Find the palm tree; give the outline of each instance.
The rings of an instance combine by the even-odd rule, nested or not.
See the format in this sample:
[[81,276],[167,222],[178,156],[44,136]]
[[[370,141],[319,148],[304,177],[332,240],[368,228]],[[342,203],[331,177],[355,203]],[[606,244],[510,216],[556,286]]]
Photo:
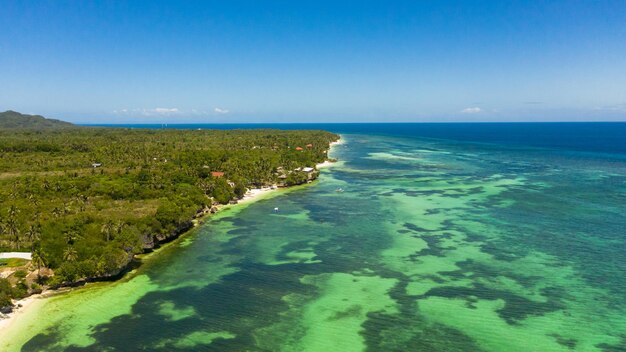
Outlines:
[[198,181],[198,185],[205,195],[209,195],[215,188],[215,183],[211,181],[204,179],[200,179],[202,180]]
[[83,212],[85,211],[86,207],[86,201],[87,203],[86,197],[82,195],[78,195],[76,198],[76,202],[79,206],[80,211]]
[[114,224],[110,219],[103,224],[101,228],[101,232],[105,237],[105,239],[107,242],[111,240],[112,235],[115,230],[115,226]]
[[9,239],[13,244],[14,248],[19,249],[20,249],[20,232],[17,223],[18,222],[11,218],[7,220],[7,221],[5,230],[8,235]]
[[41,225],[37,224],[38,225],[33,225],[31,224],[25,234],[27,238],[31,243],[31,247],[34,252],[35,243],[40,240],[41,236]]
[[52,214],[56,217],[60,217],[62,214],[61,210],[57,207],[54,207],[52,211]]
[[45,256],[43,252],[40,247],[37,247],[33,249],[32,256],[31,260],[32,264],[36,266],[38,271],[37,274],[38,280],[39,282],[41,278],[40,274],[40,270],[41,268],[46,266]]
[[67,214],[71,213],[71,208],[68,202],[64,200],[63,203],[63,214]]
[[2,219],[0,219],[0,241],[1,239],[0,243],[4,242],[4,240],[2,240],[2,238],[6,233],[7,235],[7,227],[2,221]]
[[11,205],[8,211],[8,214],[9,218],[15,218],[19,212],[19,210],[15,205]]
[[37,209],[35,209],[33,213],[33,220],[37,222],[38,222],[41,216],[41,212]]
[[69,245],[65,250],[63,254],[64,261],[65,260],[69,262],[75,262],[78,258],[78,254],[77,252],[72,245]]
[[122,232],[126,225],[123,221],[119,220],[121,221],[117,221],[115,225],[115,233],[116,235],[120,235]]
[[76,241],[76,240],[80,238],[80,236],[77,231],[71,230],[66,232],[65,231],[64,237],[65,235],[65,239],[68,245],[73,245]]

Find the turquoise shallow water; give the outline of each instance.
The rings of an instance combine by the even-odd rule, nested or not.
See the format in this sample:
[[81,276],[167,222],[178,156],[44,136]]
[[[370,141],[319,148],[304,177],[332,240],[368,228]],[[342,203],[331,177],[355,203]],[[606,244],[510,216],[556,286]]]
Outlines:
[[164,249],[137,272],[121,282],[95,285],[44,301],[22,330],[0,338],[1,346],[9,350],[36,351],[129,350],[199,351],[626,351],[626,165],[622,156],[556,149],[363,134],[345,134],[343,143],[332,150],[340,162],[324,172],[318,183],[219,214],[189,236]]

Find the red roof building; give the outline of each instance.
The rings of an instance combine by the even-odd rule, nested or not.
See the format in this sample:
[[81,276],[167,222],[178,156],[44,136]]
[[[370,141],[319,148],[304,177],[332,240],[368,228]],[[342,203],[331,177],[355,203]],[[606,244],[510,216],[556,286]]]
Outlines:
[[298,151],[302,151],[304,149],[301,147],[296,147],[295,149]]
[[214,177],[222,177],[224,176],[224,172],[221,172],[215,171],[210,173],[212,174],[211,175]]
[[314,146],[311,144],[307,144],[306,146],[307,148],[311,148]]

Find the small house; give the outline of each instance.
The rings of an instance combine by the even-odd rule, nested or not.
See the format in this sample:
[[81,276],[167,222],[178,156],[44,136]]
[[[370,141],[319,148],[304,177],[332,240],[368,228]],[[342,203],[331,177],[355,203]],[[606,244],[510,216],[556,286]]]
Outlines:
[[103,165],[100,163],[92,163],[92,167],[95,168],[100,167]]
[[307,144],[306,146],[307,148],[311,148],[314,146],[311,144]]
[[214,177],[222,177],[224,176],[224,172],[214,171],[212,173],[211,171],[211,176]]
[[302,170],[302,172],[309,173],[314,171],[314,168],[310,167],[304,167],[300,170]]
[[303,149],[303,148],[298,146],[298,147],[295,148],[295,150],[300,151],[304,150]]

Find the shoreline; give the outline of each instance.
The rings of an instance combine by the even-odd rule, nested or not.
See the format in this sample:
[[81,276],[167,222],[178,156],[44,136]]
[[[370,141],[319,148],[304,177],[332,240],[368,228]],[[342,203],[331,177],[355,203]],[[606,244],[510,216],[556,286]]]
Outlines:
[[244,195],[242,199],[238,200],[237,204],[241,204],[248,203],[253,201],[258,200],[264,196],[265,195],[272,192],[272,191],[276,191],[280,188],[276,187],[260,187],[262,188],[257,188],[249,189]]
[[[37,302],[58,294],[61,294],[72,289],[72,287],[63,287],[56,289],[49,289],[41,293],[33,294],[15,301],[12,312],[4,314],[0,313],[0,336],[19,320],[18,318],[23,315],[32,308]],[[264,198],[269,194],[281,189],[276,187],[263,187],[257,188],[249,189],[243,197],[234,204],[228,204],[219,206],[217,212],[213,214],[208,214],[193,220],[193,225],[192,229],[186,231],[177,236],[174,240],[178,239],[187,234],[194,228],[203,223],[204,219],[208,218],[208,215],[213,215],[225,209],[233,207],[242,204],[247,204]],[[86,285],[80,285],[81,289]],[[157,251],[149,254],[158,253],[158,249]],[[122,277],[128,275],[124,274]]]
[[[41,303],[48,298],[71,290],[75,287],[62,287],[57,289],[48,289],[41,293],[34,294],[20,299],[14,302],[13,308],[12,312],[4,314],[0,313],[0,337],[7,331],[13,327],[20,319],[19,318],[35,307],[37,303]],[[174,241],[186,235],[196,227],[202,224],[205,219],[210,217],[209,215],[214,215],[223,210],[234,207],[238,205],[251,203],[264,198],[275,191],[281,190],[279,188],[263,187],[261,188],[255,188],[248,190],[242,199],[238,200],[236,204],[228,204],[219,206],[217,212],[212,214],[210,213],[198,218],[192,220],[193,224],[192,228],[182,233],[175,238]],[[79,286],[79,288],[84,288],[87,284]],[[153,254],[158,253],[158,249],[157,251],[147,254]],[[121,276],[123,277],[129,274],[127,273]],[[119,280],[114,280],[114,282]]]
[[[31,295],[16,301],[12,312],[5,314],[0,314],[0,336],[12,327],[15,323],[19,321],[19,317],[34,308],[35,303],[43,303],[43,300],[52,296],[63,293],[73,288],[62,287],[57,289],[49,289],[41,293]],[[241,199],[237,200],[237,203],[218,206],[217,213],[224,209],[230,208],[242,204],[248,204],[262,199],[276,191],[288,189],[298,185],[282,188],[273,186],[249,189]],[[209,213],[192,220],[193,226],[188,230],[178,235],[174,240],[179,239],[204,222],[205,219],[214,214]],[[333,162],[327,160],[322,163],[316,165],[317,168],[332,166]],[[329,144],[329,153],[333,146],[343,144],[342,138]],[[121,275],[121,277],[128,275],[128,273]],[[158,251],[150,254],[158,253]],[[85,285],[80,286],[85,288]],[[119,279],[113,280],[118,281]]]
[[[340,134],[340,138],[336,141],[329,143],[329,149],[327,154],[327,158],[330,158],[330,153],[333,147],[335,146],[344,144],[344,139],[342,139]],[[316,169],[320,169],[329,167],[333,166],[336,162],[336,161],[325,160],[324,162],[316,164]]]
[[14,307],[12,312],[7,314],[1,314],[2,316],[0,319],[0,332],[4,332],[9,330],[13,325],[19,321],[18,318],[25,314],[35,305],[42,300],[51,296],[57,294],[64,292],[63,290],[51,290],[40,293],[31,295],[27,297],[21,299],[15,302]]

